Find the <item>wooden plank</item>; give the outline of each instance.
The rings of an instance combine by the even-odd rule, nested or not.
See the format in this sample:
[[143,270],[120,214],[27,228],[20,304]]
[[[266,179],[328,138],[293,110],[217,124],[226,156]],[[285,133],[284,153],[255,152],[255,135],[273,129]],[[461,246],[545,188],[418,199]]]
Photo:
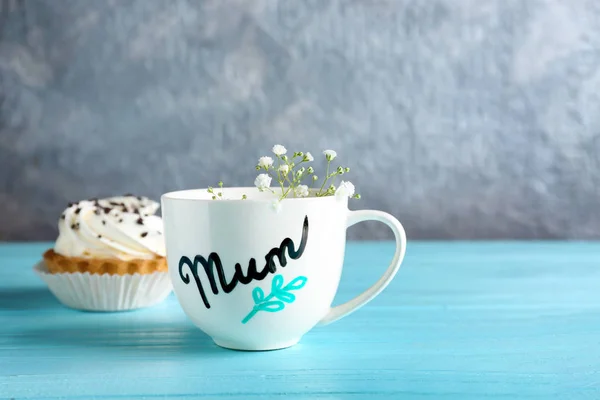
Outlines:
[[[86,313],[65,309],[51,296],[31,269],[48,243],[24,244],[0,244],[0,398],[133,398],[137,397],[218,398],[272,398],[284,395],[291,399],[378,399],[391,398],[480,399],[484,398],[529,399],[599,399],[600,395],[600,243],[573,242],[478,242],[411,242],[406,259],[395,281],[374,301],[342,321],[310,331],[296,347],[280,351],[256,353],[222,350],[188,321],[173,296],[154,308],[126,313]],[[391,242],[353,242],[348,245],[345,267],[336,303],[349,299],[374,282],[392,257]]]

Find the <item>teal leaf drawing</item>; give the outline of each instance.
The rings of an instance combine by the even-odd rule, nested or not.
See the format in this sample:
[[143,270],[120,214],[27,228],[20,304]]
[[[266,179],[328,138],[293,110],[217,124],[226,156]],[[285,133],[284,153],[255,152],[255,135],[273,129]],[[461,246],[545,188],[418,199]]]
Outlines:
[[298,290],[304,287],[307,281],[307,277],[303,276],[298,276],[285,286],[284,290],[288,291],[293,290]]
[[273,278],[272,283],[272,291],[274,291],[281,288],[284,280],[282,275],[277,275]]
[[260,311],[275,312],[281,311],[285,308],[285,304],[283,302],[275,300],[276,301],[268,301],[260,304],[258,307]]
[[254,305],[252,309],[241,322],[245,324],[255,316],[260,311],[271,312],[271,313],[281,311],[285,309],[286,304],[292,304],[296,299],[296,295],[295,295],[289,291],[298,290],[304,287],[307,281],[307,277],[303,276],[299,276],[295,278],[284,287],[284,279],[282,275],[278,274],[273,277],[271,284],[271,293],[266,296],[263,290],[259,287],[253,288],[252,295]]
[[253,289],[252,294],[255,305],[261,303],[264,299],[265,296],[263,290],[259,287],[257,287]]
[[295,300],[295,295],[291,293],[283,291],[279,291],[275,293],[275,297],[280,300],[286,303],[293,303]]

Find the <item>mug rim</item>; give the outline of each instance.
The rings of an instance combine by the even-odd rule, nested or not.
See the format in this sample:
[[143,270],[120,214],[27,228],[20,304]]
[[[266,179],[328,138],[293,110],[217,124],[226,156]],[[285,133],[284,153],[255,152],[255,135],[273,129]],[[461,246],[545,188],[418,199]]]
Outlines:
[[[161,201],[165,200],[183,202],[187,201],[196,202],[209,202],[213,203],[216,201],[209,197],[205,198],[193,197],[195,198],[181,197],[180,196],[194,192],[207,193],[208,187],[205,188],[185,189],[167,192],[161,195]],[[317,201],[321,202],[330,201],[336,201],[337,197],[334,195],[319,197],[314,196],[302,197],[287,197],[280,201],[304,202]],[[224,198],[217,201],[220,203],[226,202],[229,203],[241,202],[248,203],[258,203],[271,202],[278,198],[274,196],[267,198],[250,198],[244,199],[238,198],[232,199]],[[223,190],[250,191],[258,191],[257,187],[253,186],[244,187],[238,186],[232,187],[224,187]],[[309,191],[315,191],[319,189],[309,189]],[[281,189],[278,187],[272,187],[275,189]],[[257,192],[261,194],[265,192]]]

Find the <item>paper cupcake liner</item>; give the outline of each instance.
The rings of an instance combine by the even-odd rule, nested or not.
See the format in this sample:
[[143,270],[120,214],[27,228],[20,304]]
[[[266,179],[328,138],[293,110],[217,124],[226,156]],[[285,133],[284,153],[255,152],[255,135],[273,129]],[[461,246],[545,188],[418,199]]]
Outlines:
[[172,287],[168,272],[156,272],[149,274],[103,275],[77,272],[73,273],[61,273],[51,274],[42,260],[34,267],[35,271],[46,284],[55,297],[65,306],[75,309],[93,311],[124,311],[148,307],[162,302],[172,291]]

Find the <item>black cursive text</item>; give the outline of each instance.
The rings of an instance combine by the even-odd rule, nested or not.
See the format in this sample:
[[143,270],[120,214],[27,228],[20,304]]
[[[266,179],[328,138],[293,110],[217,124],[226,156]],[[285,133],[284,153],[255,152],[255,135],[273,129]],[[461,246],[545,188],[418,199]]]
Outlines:
[[251,258],[249,262],[247,274],[245,276],[239,263],[235,264],[234,272],[233,276],[228,283],[219,254],[213,252],[206,258],[200,255],[196,255],[193,261],[185,255],[181,257],[179,263],[179,274],[182,281],[186,284],[190,284],[190,277],[188,273],[183,273],[183,267],[187,266],[192,274],[199,292],[204,304],[207,309],[211,307],[206,295],[202,282],[198,273],[198,264],[202,266],[210,284],[212,293],[216,295],[219,293],[215,276],[215,268],[219,283],[223,292],[228,293],[232,292],[238,282],[245,285],[255,280],[262,280],[270,273],[275,273],[277,269],[274,259],[277,258],[282,268],[287,265],[286,252],[286,248],[290,258],[295,260],[301,257],[305,249],[307,241],[309,225],[307,216],[305,216],[303,225],[301,241],[297,251],[291,238],[286,238],[281,242],[280,246],[270,250],[265,257],[266,263],[261,271],[257,271],[256,259]]

